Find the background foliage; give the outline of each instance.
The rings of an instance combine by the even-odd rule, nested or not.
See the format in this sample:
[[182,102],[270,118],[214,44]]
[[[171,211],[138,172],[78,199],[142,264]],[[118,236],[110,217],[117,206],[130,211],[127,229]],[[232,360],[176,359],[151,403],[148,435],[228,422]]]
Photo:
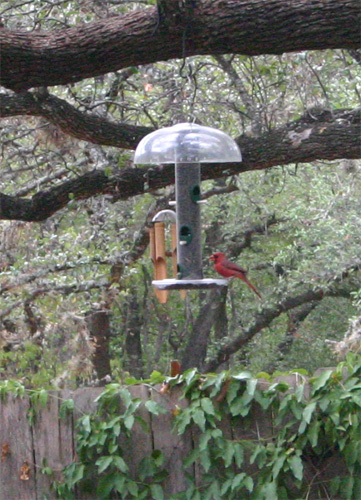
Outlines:
[[[274,168],[264,172],[249,172],[233,178],[203,183],[202,188],[209,202],[203,212],[205,276],[215,275],[206,258],[215,251],[224,251],[251,271],[249,275],[265,298],[261,303],[240,283],[232,283],[226,296],[190,292],[184,301],[174,292],[166,305],[159,305],[150,286],[153,273],[146,248],[147,224],[156,207],[165,209],[171,190],[115,203],[105,196],[74,203],[44,222],[34,223],[0,221],[0,378],[18,378],[28,385],[39,386],[85,383],[94,376],[90,359],[95,350],[83,319],[89,311],[107,310],[111,315],[110,359],[113,377],[148,377],[155,367],[163,372],[172,358],[187,360],[193,333],[207,313],[202,307],[207,303],[219,308],[218,321],[203,335],[206,350],[196,354],[199,369],[210,367],[220,349],[237,340],[240,346],[226,360],[228,367],[241,366],[256,370],[305,368],[311,370],[337,361],[326,340],[341,340],[348,326],[349,319],[360,314],[360,229],[361,169],[359,161],[344,160]],[[133,68],[52,89],[52,93],[74,105],[79,110],[112,120],[159,128],[181,121],[192,120],[222,129],[234,137],[243,133],[255,137],[303,114],[307,110],[315,114],[321,109],[353,108],[360,105],[360,66],[350,53],[343,50],[255,57],[235,56],[197,57]],[[105,168],[110,174],[133,164],[131,152],[75,140],[41,117],[15,117],[2,120],[1,192],[27,196],[95,168]],[[130,11],[153,2],[99,1],[36,1],[28,2],[1,2],[0,15],[7,28],[31,30],[63,28]],[[324,293],[276,314],[271,312],[309,291]],[[254,332],[253,326],[261,321],[263,326]],[[226,367],[218,358],[217,366]]]

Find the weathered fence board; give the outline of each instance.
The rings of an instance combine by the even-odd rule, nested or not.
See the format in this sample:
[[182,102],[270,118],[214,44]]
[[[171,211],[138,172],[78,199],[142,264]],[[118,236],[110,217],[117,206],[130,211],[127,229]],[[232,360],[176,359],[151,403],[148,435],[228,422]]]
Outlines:
[[[34,462],[36,465],[36,486],[39,499],[43,499],[52,500],[56,498],[55,493],[51,491],[51,485],[54,480],[59,480],[61,475],[61,471],[66,465],[70,465],[74,458],[74,448],[72,426],[72,415],[68,415],[62,419],[59,418],[59,411],[62,400],[71,396],[71,392],[62,391],[62,399],[59,399],[59,395],[55,392],[49,393],[48,400],[45,407],[35,412],[33,428],[34,452]],[[50,476],[41,472],[43,466],[51,468],[54,474]]]
[[28,398],[19,399],[12,396],[8,396],[6,405],[0,401],[0,442],[2,454],[0,481],[0,500],[37,500],[36,468],[34,462],[33,454],[34,446],[32,430],[27,418],[30,405]]
[[[83,416],[95,412],[97,407],[96,398],[103,392],[103,388],[84,388],[74,391],[51,391],[45,405],[35,404],[28,397],[16,398],[9,394],[5,400],[0,400],[0,500],[56,500],[55,492],[50,489],[52,481],[60,479],[62,469],[77,459],[75,450],[76,432],[76,421]],[[201,432],[197,426],[193,426],[186,432],[180,436],[173,432],[174,420],[179,408],[185,408],[189,404],[187,400],[181,397],[181,388],[175,387],[168,391],[164,386],[152,387],[145,385],[136,385],[128,388],[133,398],[138,398],[144,402],[154,401],[161,405],[167,412],[155,415],[148,411],[144,404],[139,407],[137,415],[142,419],[147,429],[136,420],[129,438],[124,434],[120,435],[119,439],[124,458],[129,467],[129,476],[134,479],[141,460],[145,457],[149,457],[154,450],[160,450],[164,457],[164,467],[170,476],[163,482],[165,498],[187,489],[187,473],[193,476],[196,487],[202,485],[204,480],[204,469],[196,462],[186,472],[183,468],[183,460],[190,452],[198,447]],[[272,441],[274,430],[273,414],[263,411],[259,405],[253,405],[247,418],[225,416],[218,425],[222,431],[224,438],[236,441],[249,440]],[[322,471],[318,472],[318,481],[328,481],[335,476],[346,472],[345,465],[332,456],[322,462]],[[72,399],[74,403],[74,411],[63,418],[59,419],[59,408],[65,399]],[[97,500],[97,496],[93,483],[87,493],[78,489],[75,496],[76,500]],[[311,464],[305,463],[305,473],[311,484],[316,476]],[[284,378],[291,386],[296,386],[300,382],[297,375]],[[45,465],[54,470],[54,475],[50,477],[41,473]],[[248,463],[246,472],[252,475],[257,472],[257,467]],[[124,403],[119,399],[119,410],[120,414],[125,410]],[[266,389],[269,382],[258,381],[262,388]],[[309,388],[306,384],[305,398],[309,398]],[[30,411],[33,420],[27,419]]]

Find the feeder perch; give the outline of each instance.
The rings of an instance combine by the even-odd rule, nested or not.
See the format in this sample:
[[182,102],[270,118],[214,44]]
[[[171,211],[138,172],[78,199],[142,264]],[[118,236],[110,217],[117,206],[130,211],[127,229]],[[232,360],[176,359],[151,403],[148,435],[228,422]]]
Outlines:
[[139,143],[135,152],[134,164],[175,164],[176,201],[170,204],[176,207],[177,271],[177,279],[165,279],[162,274],[153,281],[153,285],[159,290],[213,288],[227,286],[227,279],[203,279],[202,267],[201,236],[200,204],[205,202],[201,198],[201,188],[200,163],[240,162],[242,158],[236,142],[223,132],[212,128],[190,123],[182,123],[174,126],[161,129],[146,136]]

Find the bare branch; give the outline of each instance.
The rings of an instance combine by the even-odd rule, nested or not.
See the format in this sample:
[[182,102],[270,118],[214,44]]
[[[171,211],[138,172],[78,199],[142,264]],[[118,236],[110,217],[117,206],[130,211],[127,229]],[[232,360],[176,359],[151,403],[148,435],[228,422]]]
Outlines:
[[[241,334],[220,348],[216,356],[206,364],[205,371],[213,371],[226,361],[253,338],[259,332],[270,325],[272,321],[284,313],[295,308],[310,302],[318,302],[327,296],[340,296],[349,297],[352,287],[345,285],[339,283],[348,277],[350,269],[344,271],[339,278],[331,282],[327,289],[323,290],[319,289],[311,289],[294,296],[288,296],[276,304],[269,307],[264,307],[256,314],[253,323],[246,328],[243,328]],[[360,265],[352,266],[353,270],[360,270]],[[353,288],[359,290],[359,283]]]
[[25,298],[20,299],[15,302],[8,307],[0,311],[0,319],[4,318],[12,312],[15,308],[22,306],[26,303],[30,303],[38,297],[50,293],[60,293],[64,295],[68,295],[71,293],[82,293],[90,290],[109,287],[109,281],[103,278],[103,279],[87,281],[80,284],[66,285],[56,285],[52,284],[44,285],[38,288],[33,291]]

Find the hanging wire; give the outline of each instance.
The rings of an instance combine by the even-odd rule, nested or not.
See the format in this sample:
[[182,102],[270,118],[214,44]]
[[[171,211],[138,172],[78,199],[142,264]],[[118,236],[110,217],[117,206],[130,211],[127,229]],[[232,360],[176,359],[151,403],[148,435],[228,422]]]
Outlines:
[[190,88],[191,95],[189,99],[187,99],[190,108],[187,114],[189,115],[189,121],[196,122],[196,118],[194,115],[194,105],[196,97],[197,89],[197,85],[196,72],[195,72],[192,64],[190,63],[187,64],[186,48],[186,44],[187,26],[184,30],[182,38],[182,62],[181,66],[179,70],[179,75],[183,80],[187,82]]
[[184,79],[191,79],[193,76],[193,70],[192,66],[189,62],[188,64],[188,71],[189,72],[185,73],[184,72],[186,65],[186,58],[187,60],[186,51],[186,44],[187,26],[186,26],[183,32],[182,39],[182,59],[183,59],[179,72],[180,77]]

